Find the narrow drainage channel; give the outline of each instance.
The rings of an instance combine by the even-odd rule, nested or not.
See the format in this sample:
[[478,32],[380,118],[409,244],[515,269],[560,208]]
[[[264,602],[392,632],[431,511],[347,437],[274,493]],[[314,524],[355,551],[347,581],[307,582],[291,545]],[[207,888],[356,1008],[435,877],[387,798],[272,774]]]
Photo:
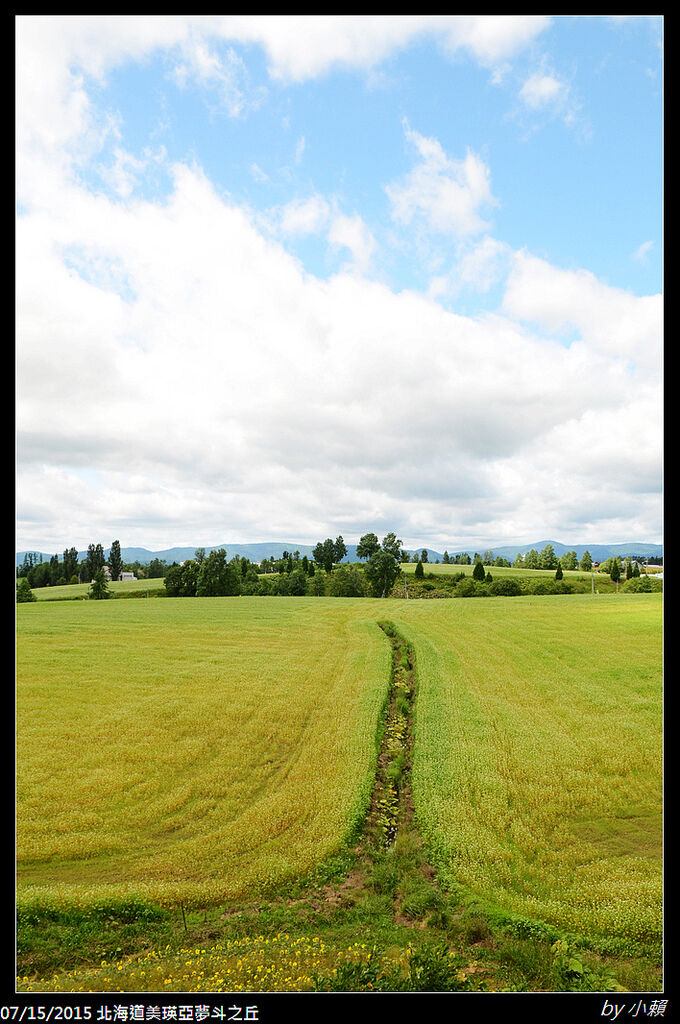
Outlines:
[[392,648],[391,683],[388,706],[377,767],[375,787],[367,822],[367,831],[378,849],[384,851],[394,847],[399,829],[412,822],[413,803],[411,789],[411,772],[413,712],[415,697],[415,677],[413,652],[390,621],[377,623],[390,640]]

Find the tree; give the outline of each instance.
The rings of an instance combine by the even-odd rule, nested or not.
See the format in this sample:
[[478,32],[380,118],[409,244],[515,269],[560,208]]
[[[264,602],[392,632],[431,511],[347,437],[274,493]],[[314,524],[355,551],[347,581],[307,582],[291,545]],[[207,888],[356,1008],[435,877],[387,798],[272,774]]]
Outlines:
[[334,546],[334,562],[337,563],[341,562],[347,555],[347,549],[342,536],[337,536]]
[[366,580],[373,595],[385,597],[390,591],[400,571],[399,562],[403,542],[391,531],[384,537],[380,550],[374,552],[370,558],[365,571]]
[[420,558],[421,562],[426,563],[428,562],[428,553],[427,549],[422,549],[421,556]]
[[330,581],[330,595],[337,597],[362,597],[365,593],[363,573],[355,567],[348,565],[342,565],[333,572]]
[[36,596],[32,591],[27,577],[21,577],[18,581],[16,589],[16,603],[24,603],[33,602],[37,600]]
[[326,590],[326,576],[324,572],[318,571],[310,580],[310,590],[313,596],[325,596]]
[[539,568],[539,555],[537,550],[532,548],[530,551],[525,554],[524,563],[525,567],[531,569],[535,569]]
[[77,574],[78,570],[78,553],[76,547],[72,547],[63,551],[63,560],[64,576],[70,580],[72,576]]
[[610,571],[610,577],[617,585],[621,577],[621,567],[619,558],[615,556],[612,560]]
[[421,559],[419,559],[416,565],[414,574],[415,578],[420,579],[424,578],[424,571],[423,564]]
[[90,544],[87,550],[87,554],[86,558],[90,580],[94,581],[97,571],[102,568],[105,563],[105,558],[103,548],[101,544]]
[[327,572],[331,573],[336,551],[336,543],[330,538],[327,539],[317,544],[313,550],[313,556],[315,561],[319,566],[324,568]]
[[97,600],[105,599],[109,597],[108,586],[103,568],[99,568],[96,572],[93,579],[88,592],[91,598]]
[[389,532],[383,539],[382,546],[382,550],[387,553],[392,555],[396,562],[398,563],[400,558],[403,541],[397,538],[393,532]]
[[579,568],[584,571],[592,571],[593,566],[593,562],[592,557],[589,551],[585,550],[583,554],[579,564]]
[[289,574],[288,581],[288,593],[292,596],[304,596],[307,592],[307,575],[301,567],[295,569]]
[[442,561],[443,564],[450,564],[450,557],[447,550],[445,550]]
[[378,538],[375,533],[368,533],[361,537],[356,549],[357,557],[361,559],[368,559],[376,552],[380,549],[380,544]]
[[557,558],[552,544],[547,544],[542,551],[539,558],[539,566],[543,569],[552,569],[556,568],[557,562]]
[[484,581],[486,576],[483,562],[480,560],[475,562],[472,575],[473,579],[479,581]]
[[382,549],[371,556],[365,570],[365,575],[373,596],[386,597],[393,586],[399,572],[399,563],[392,552]]
[[50,586],[55,586],[60,576],[63,576],[62,568],[57,555],[53,555],[50,559],[49,564],[49,580]]
[[183,573],[183,566],[176,564],[172,564],[167,571],[164,580],[164,585],[168,596],[174,597],[181,596]]
[[205,547],[198,547],[195,551],[193,560],[197,562],[199,565],[205,560],[206,556],[206,552]]
[[122,567],[122,558],[119,540],[114,540],[112,543],[109,558],[109,565],[112,581],[116,581],[120,578]]
[[563,572],[561,563],[558,563],[557,568],[555,574],[555,579],[558,580],[562,580],[563,576]]
[[560,563],[563,570],[570,571],[576,570],[578,566],[578,561],[576,551],[568,551],[563,554],[560,560]]
[[196,585],[196,596],[225,596],[238,594],[240,589],[240,576],[236,572],[233,565],[226,562],[226,550],[221,548],[210,552],[199,567]]

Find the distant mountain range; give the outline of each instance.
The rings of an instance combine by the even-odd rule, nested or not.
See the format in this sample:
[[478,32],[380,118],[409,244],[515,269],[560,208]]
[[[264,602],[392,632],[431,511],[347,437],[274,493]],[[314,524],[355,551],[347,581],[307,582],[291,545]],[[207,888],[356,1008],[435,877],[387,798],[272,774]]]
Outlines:
[[[663,557],[663,545],[659,544],[633,542],[609,545],[605,544],[574,544],[566,545],[556,541],[539,541],[530,544],[493,547],[489,545],[448,550],[448,554],[452,556],[466,552],[472,557],[477,550],[481,555],[487,550],[493,550],[494,557],[500,556],[512,562],[520,552],[524,554],[533,549],[540,553],[547,544],[551,544],[558,558],[567,551],[575,551],[579,560],[587,549],[595,562],[601,562],[610,557],[633,555],[648,557]],[[311,557],[315,545],[306,545],[293,542],[263,542],[250,544],[220,544],[204,548],[206,553],[221,548],[226,549],[228,558],[238,555],[257,563],[269,557],[279,558],[286,551]],[[147,564],[156,558],[169,564],[193,558],[198,545],[153,551],[139,547],[121,547],[123,562]],[[444,553],[428,548],[407,549],[412,554],[426,549],[429,562],[442,561]],[[355,545],[347,544],[347,555],[344,561],[357,561]],[[18,551],[16,555],[16,565],[22,564],[27,551]],[[46,561],[55,553],[32,552]],[[83,551],[79,553],[79,560],[84,560],[88,552]],[[110,548],[105,548],[105,557],[109,556]],[[61,559],[63,551],[57,553]]]

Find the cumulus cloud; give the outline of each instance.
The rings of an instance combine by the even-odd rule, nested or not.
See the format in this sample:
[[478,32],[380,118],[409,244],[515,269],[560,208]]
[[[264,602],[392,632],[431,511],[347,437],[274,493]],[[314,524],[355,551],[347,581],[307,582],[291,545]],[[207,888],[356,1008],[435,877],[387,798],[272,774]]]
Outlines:
[[534,322],[552,334],[574,329],[593,350],[606,353],[615,358],[627,359],[641,367],[648,367],[654,372],[661,364],[663,298],[659,295],[638,297],[621,289],[612,287],[600,281],[590,272],[584,269],[566,270],[554,267],[544,260],[525,252],[519,252],[514,255],[503,302],[504,311],[520,320]]
[[488,225],[480,215],[480,210],[496,203],[491,191],[489,167],[469,149],[463,159],[448,158],[438,140],[424,137],[405,124],[406,139],[415,148],[420,160],[403,181],[386,185],[386,191],[392,206],[392,215],[397,222],[407,225],[416,220],[424,223],[428,230],[436,234],[450,234],[456,237],[474,235],[486,230]]
[[423,37],[435,38],[450,56],[464,51],[484,66],[491,66],[514,56],[548,28],[551,20],[544,16],[352,15],[224,16],[217,29],[229,38],[261,43],[268,55],[270,74],[276,79],[300,82],[314,78],[334,67],[372,69],[392,53]]
[[[642,429],[651,408],[630,403],[627,373],[598,335],[619,300],[588,276],[580,326],[588,344],[566,347],[520,325],[526,316],[558,328],[574,301],[563,274],[525,254],[519,257],[506,294],[507,315],[471,319],[448,313],[429,299],[343,273],[325,282],[305,275],[282,247],[263,236],[245,212],[224,200],[198,170],[177,166],[173,191],[165,203],[142,202],[123,210],[111,200],[71,190],[58,246],[39,216],[20,224],[18,311],[21,337],[17,409],[20,505],[33,517],[21,529],[35,528],[41,507],[46,530],[72,529],[54,516],[70,502],[78,469],[96,465],[98,485],[80,481],[79,506],[101,522],[103,493],[111,500],[106,514],[132,542],[165,543],[168,528],[195,523],[198,539],[272,536],[275,528],[299,539],[312,538],[323,507],[331,518],[368,506],[405,524],[439,524],[439,536],[459,532],[470,494],[485,494],[490,508],[511,502],[506,480],[517,477],[518,520],[531,514],[520,491],[537,471],[551,495],[573,486],[574,463],[596,436],[614,437],[589,410],[627,418],[641,465],[656,456],[658,435]],[[97,253],[124,269],[133,299],[127,300],[64,263],[66,245]],[[168,519],[138,527],[140,493]],[[608,453],[577,470],[585,480],[601,480]],[[138,490],[116,494],[124,474],[134,475]],[[622,326],[634,310],[634,302],[618,318]],[[540,308],[528,301],[532,293],[545,297]],[[557,450],[545,442],[551,433],[561,441]],[[59,468],[47,481],[44,465]]]
[[[614,537],[638,523],[641,537],[658,535],[660,300],[611,288],[584,269],[562,270],[527,252],[515,253],[488,233],[487,211],[494,206],[489,167],[473,151],[453,158],[434,140],[406,128],[417,162],[411,173],[388,189],[395,221],[456,240],[457,261],[443,287],[485,289],[506,280],[500,312],[467,318],[447,311],[433,297],[393,289],[364,275],[375,255],[375,239],[360,215],[317,193],[281,208],[265,232],[254,215],[219,192],[200,167],[176,163],[164,199],[137,199],[132,183],[144,170],[141,159],[118,147],[108,195],[88,191],[75,172],[116,128],[102,119],[90,101],[85,76],[105,75],[123,57],[139,58],[160,46],[173,53],[176,66],[233,102],[246,88],[224,45],[230,39],[258,41],[268,50],[271,72],[301,81],[339,62],[358,67],[427,30],[454,51],[464,49],[487,64],[509,57],[546,27],[546,19],[358,19],[374,48],[356,39],[357,19],[310,17],[302,41],[291,17],[20,19],[17,118],[20,214],[17,223],[17,489],[19,545],[57,551],[98,540],[151,547],[273,538],[313,542],[336,531],[348,538],[382,522],[408,542],[440,544],[535,534],[537,507],[546,510],[539,532],[565,538],[584,521]],[[313,234],[350,255],[349,264],[326,281],[305,272],[278,239]]]
[[520,98],[532,109],[539,109],[563,101],[567,91],[566,86],[556,78],[549,74],[534,73],[526,81],[520,91]]

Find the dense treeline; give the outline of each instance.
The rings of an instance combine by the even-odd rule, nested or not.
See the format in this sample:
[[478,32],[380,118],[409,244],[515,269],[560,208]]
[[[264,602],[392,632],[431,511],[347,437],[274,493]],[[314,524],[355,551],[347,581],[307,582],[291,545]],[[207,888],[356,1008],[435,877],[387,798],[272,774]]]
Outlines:
[[[402,595],[396,587],[397,578],[404,580],[404,595],[415,584],[414,596],[518,596],[525,593],[569,593],[586,587],[563,579],[563,571],[579,570],[608,576],[617,586],[625,582],[627,589],[651,589],[644,581],[634,588],[631,583],[640,577],[640,559],[629,556],[623,560],[611,557],[597,567],[587,549],[579,561],[575,551],[567,551],[559,559],[550,543],[540,552],[534,549],[518,555],[512,563],[491,551],[443,555],[444,565],[474,565],[472,576],[463,572],[425,578],[424,566],[428,564],[428,550],[412,554],[416,568],[407,585],[400,566],[411,559],[394,533],[388,533],[381,542],[373,532],[361,537],[356,550],[361,563],[343,563],[348,551],[342,536],[322,540],[314,547],[312,558],[284,550],[280,558],[266,558],[259,564],[237,554],[229,560],[223,548],[206,553],[205,548],[196,549],[193,559],[170,565],[156,558],[147,564],[123,563],[119,541],[112,542],[107,563],[102,544],[89,544],[85,558],[80,561],[76,547],[66,548],[61,559],[56,554],[45,562],[38,553],[26,552],[22,565],[17,567],[17,601],[31,600],[34,589],[90,582],[89,597],[108,597],[107,579],[118,580],[123,572],[131,572],[138,578],[163,578],[167,596],[331,596],[348,597]],[[549,570],[555,573],[554,579],[531,581],[517,577],[493,578],[490,567]]]
[[57,554],[46,560],[38,552],[25,552],[22,564],[16,567],[17,580],[27,579],[31,589],[38,589],[44,587],[93,582],[99,570],[108,565],[111,580],[118,580],[122,572],[132,572],[138,578],[162,578],[165,574],[167,565],[164,560],[154,559],[146,565],[137,561],[123,563],[119,540],[113,540],[107,561],[103,546],[99,543],[89,545],[84,559],[80,560],[78,550],[74,547],[65,549],[61,559]]

